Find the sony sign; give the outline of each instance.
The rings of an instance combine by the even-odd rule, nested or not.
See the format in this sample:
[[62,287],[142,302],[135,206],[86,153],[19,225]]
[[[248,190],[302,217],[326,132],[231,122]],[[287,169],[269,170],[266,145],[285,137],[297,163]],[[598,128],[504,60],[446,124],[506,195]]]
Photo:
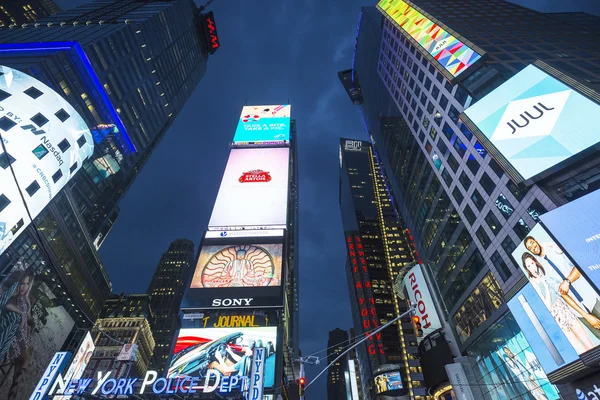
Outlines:
[[442,327],[440,320],[434,305],[432,297],[428,288],[421,269],[421,265],[416,265],[404,276],[404,285],[406,289],[410,303],[415,305],[415,315],[419,316],[421,320],[424,336]]
[[254,298],[244,298],[234,299],[226,298],[224,299],[213,299],[212,304],[213,307],[227,307],[246,306],[250,306],[253,299]]

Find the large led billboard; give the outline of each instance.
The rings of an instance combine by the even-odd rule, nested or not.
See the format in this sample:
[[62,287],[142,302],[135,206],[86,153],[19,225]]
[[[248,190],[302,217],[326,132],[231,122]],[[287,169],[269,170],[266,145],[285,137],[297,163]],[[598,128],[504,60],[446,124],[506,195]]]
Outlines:
[[402,378],[400,372],[396,371],[392,372],[386,372],[379,375],[374,378],[375,385],[376,391],[379,394],[394,390],[399,390],[403,388]]
[[236,144],[252,144],[283,143],[289,141],[290,135],[290,127],[291,105],[266,105],[264,106],[244,106],[236,129],[233,141]]
[[[68,368],[64,374],[62,374],[63,381],[67,381],[73,379],[78,379],[82,378],[84,372],[95,350],[95,345],[92,336],[88,330],[78,350],[74,355]],[[54,396],[52,400],[67,400],[72,398],[73,391],[64,391],[69,394],[62,396]]]
[[429,55],[435,59],[451,78],[456,77],[480,59],[482,55],[461,41],[403,0],[380,0],[377,6],[387,17],[397,24],[404,33],[413,40]]
[[567,252],[577,266],[579,271],[590,280],[596,288],[600,290],[600,189],[544,214],[539,217],[542,223]]
[[[31,222],[29,215],[34,219],[81,167],[83,162],[92,155],[94,147],[92,136],[84,120],[70,104],[51,88],[31,76],[12,68],[0,64],[0,134],[2,142],[0,146],[0,255],[20,235]],[[20,189],[15,183],[15,177]]]
[[[409,270],[404,277],[404,287],[411,305],[415,305],[415,315],[420,317],[420,320],[423,331],[423,336],[426,336],[442,327],[441,322],[437,313],[434,302],[426,282],[420,265],[418,264]],[[423,338],[419,337],[416,339],[420,342]]]
[[282,305],[283,255],[284,230],[271,230],[273,236],[255,236],[252,231],[248,231],[249,235],[245,237],[241,236],[210,238],[205,236],[200,247],[195,268],[180,307],[185,310],[201,309],[230,308],[276,307]]
[[512,256],[520,267],[545,307],[577,353],[581,354],[593,349],[600,344],[600,297],[584,276],[582,276],[577,268],[564,253],[563,249],[554,241],[541,225],[537,224],[513,252]]
[[28,399],[49,363],[61,347],[74,326],[74,321],[61,303],[62,290],[56,293],[52,289],[54,284],[43,265],[31,266],[19,259],[0,284],[0,364],[2,368],[0,383],[0,399],[14,399],[19,400]]
[[287,220],[289,172],[289,148],[254,148],[252,149],[232,149],[227,164],[212,213],[209,223],[209,230],[227,230],[232,228],[259,229],[270,227],[275,228],[285,228]]
[[534,65],[529,65],[510,79],[466,110],[464,114],[476,128],[475,132],[489,152],[495,155],[515,180],[524,181],[532,178],[600,142],[600,128],[589,122],[590,117],[600,114],[600,106]]
[[[277,339],[277,326],[263,326],[255,318],[252,323],[238,323],[236,327],[220,327],[182,328],[179,332],[167,374],[167,378],[199,378],[200,382],[205,383],[207,378],[222,381],[225,376],[250,377],[251,369],[251,362],[255,348],[265,348],[264,377],[264,388],[271,388],[275,386],[275,376],[278,346]],[[232,325],[221,321],[221,325]]]

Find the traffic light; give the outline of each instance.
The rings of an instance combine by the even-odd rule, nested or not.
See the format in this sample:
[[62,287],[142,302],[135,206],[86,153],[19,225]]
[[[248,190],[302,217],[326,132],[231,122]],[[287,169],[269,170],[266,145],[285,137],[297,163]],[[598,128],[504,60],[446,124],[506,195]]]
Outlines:
[[416,336],[418,337],[422,337],[423,335],[423,330],[420,321],[420,317],[415,315],[415,316],[412,317],[412,320]]
[[301,397],[304,396],[305,388],[305,381],[306,383],[305,377],[300,377],[298,381],[299,390],[299,394]]

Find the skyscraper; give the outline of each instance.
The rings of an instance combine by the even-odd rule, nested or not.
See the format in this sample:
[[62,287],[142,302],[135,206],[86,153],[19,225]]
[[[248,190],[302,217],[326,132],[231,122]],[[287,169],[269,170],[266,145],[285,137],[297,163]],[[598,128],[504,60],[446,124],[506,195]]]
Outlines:
[[[348,253],[346,268],[354,326],[358,336],[385,324],[408,309],[406,302],[399,299],[394,293],[392,286],[396,277],[417,255],[413,250],[410,238],[396,209],[390,191],[387,177],[376,152],[369,142],[341,139],[340,144],[340,203]],[[410,322],[410,316],[406,316],[397,323],[370,337],[357,351],[362,377],[363,393],[369,393],[373,396],[385,391],[373,381],[376,371],[391,365],[397,366],[400,378],[389,395],[409,395],[418,398],[427,394],[426,389],[422,387],[423,376],[418,358],[417,339],[414,328]]]
[[[298,203],[297,180],[296,137],[295,121],[291,119],[291,105],[243,106],[231,144],[231,150],[206,232],[201,241],[192,274],[186,285],[181,308],[181,325],[169,364],[168,377],[203,378],[212,374],[208,368],[227,374],[236,371],[236,379],[220,391],[241,397],[240,391],[249,390],[253,397],[262,398],[262,393],[290,398],[289,383],[294,380],[293,360],[298,356],[298,280],[297,255]],[[216,387],[211,384],[199,390],[207,394]]]
[[[348,366],[347,364],[349,357],[345,356],[329,367],[327,378],[327,396],[328,400],[346,400],[347,398],[345,375],[348,371]],[[349,345],[348,332],[338,328],[329,332],[329,336],[327,346],[327,360],[328,364],[334,361],[344,349]]]
[[111,292],[111,283],[96,253],[118,215],[118,203],[206,71],[208,55],[215,51],[206,20],[191,0],[164,1],[97,1],[39,21],[0,29],[0,137],[0,271],[6,278],[0,284],[8,291],[16,281],[34,280],[29,302],[39,315],[60,316],[56,318],[41,318],[45,328],[36,330],[34,344],[36,360],[4,359],[8,367],[1,374],[0,398],[9,387],[19,388],[19,399],[30,394],[31,388],[54,352],[59,349],[73,327],[90,327]]
[[[595,17],[583,14],[544,14],[503,1],[383,1],[375,8],[363,8],[353,71],[359,78],[364,101],[360,108],[370,135],[390,176],[390,185],[401,214],[410,230],[422,260],[431,266],[434,286],[438,287],[451,328],[446,339],[458,344],[455,356],[467,356],[464,366],[475,369],[472,385],[481,388],[483,398],[512,397],[517,395],[558,396],[552,382],[559,384],[589,372],[594,356],[582,356],[575,369],[566,369],[564,361],[541,369],[540,362],[545,362],[537,345],[542,340],[525,340],[531,333],[522,326],[523,318],[511,306],[528,282],[519,259],[512,257],[515,250],[547,212],[596,190],[599,158],[591,149],[567,150],[569,143],[547,144],[557,139],[562,125],[550,122],[541,129],[550,128],[555,136],[537,144],[537,150],[560,158],[549,169],[527,176],[518,159],[507,153],[486,129],[512,112],[519,127],[542,116],[528,111],[523,121],[509,104],[535,95],[552,96],[554,92],[570,90],[570,101],[581,101],[574,109],[556,105],[558,121],[570,118],[572,129],[587,116],[572,117],[577,111],[598,102],[598,97],[600,48],[596,39]],[[506,106],[498,109],[486,102],[488,109],[498,111],[485,128],[468,109],[491,99]],[[526,358],[521,369],[536,383],[515,385],[513,364],[507,358]],[[519,95],[500,103],[501,96],[510,95],[511,86]],[[537,161],[524,152],[520,155],[531,165]],[[540,86],[523,93],[532,83],[543,81]],[[487,362],[498,355],[502,361],[498,364]],[[578,100],[582,93],[587,100]]]
[[60,12],[60,9],[56,3],[52,0],[4,0],[0,6],[0,27],[7,27],[13,25],[20,25],[26,23],[32,23],[56,13]]
[[175,317],[178,313],[186,282],[194,260],[194,245],[192,241],[185,239],[178,239],[171,243],[168,249],[162,256],[157,266],[147,292],[150,297],[150,304],[154,317],[152,321],[152,331],[156,345],[152,359],[151,370],[164,371],[173,339],[178,327],[178,321]]

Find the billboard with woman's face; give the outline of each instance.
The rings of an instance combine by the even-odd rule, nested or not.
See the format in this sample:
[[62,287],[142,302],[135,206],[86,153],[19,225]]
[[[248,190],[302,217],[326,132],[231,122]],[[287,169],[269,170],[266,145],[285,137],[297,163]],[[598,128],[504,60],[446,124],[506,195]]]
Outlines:
[[563,249],[553,240],[539,223],[531,230],[529,234],[515,250],[512,255],[538,295],[560,329],[578,354],[582,354],[594,348],[600,344],[600,298],[591,285],[564,253]]
[[34,267],[18,261],[4,280],[0,284],[0,398],[16,400],[28,399],[38,380],[53,356],[62,346],[74,325],[73,320],[48,285],[44,267]]

